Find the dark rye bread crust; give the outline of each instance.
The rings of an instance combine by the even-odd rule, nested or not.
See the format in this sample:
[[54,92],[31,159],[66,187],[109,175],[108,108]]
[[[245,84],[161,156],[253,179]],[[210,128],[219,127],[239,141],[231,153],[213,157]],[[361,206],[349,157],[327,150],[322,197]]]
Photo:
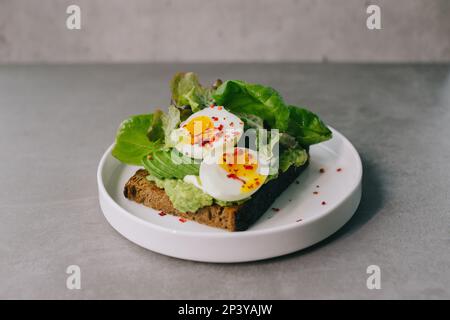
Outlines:
[[307,167],[307,163],[300,167],[296,167],[292,166],[285,172],[276,179],[272,180],[265,184],[253,195],[251,199],[240,205],[223,207],[216,204],[202,208],[195,212],[181,212],[174,208],[169,198],[163,189],[158,188],[154,183],[146,179],[147,171],[143,169],[138,170],[129,180],[124,187],[124,196],[129,199],[159,211],[195,221],[202,224],[225,229],[229,231],[243,231],[247,229],[263,215],[270,207],[275,200],[298,176]]

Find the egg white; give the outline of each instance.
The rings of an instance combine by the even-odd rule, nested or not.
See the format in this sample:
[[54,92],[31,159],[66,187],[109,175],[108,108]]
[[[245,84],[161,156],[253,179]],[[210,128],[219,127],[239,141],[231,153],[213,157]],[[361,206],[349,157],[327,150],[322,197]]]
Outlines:
[[[206,157],[200,164],[199,181],[194,181],[189,177],[187,182],[190,182],[199,187],[206,193],[219,200],[228,201],[238,201],[249,197],[261,188],[263,183],[259,186],[248,192],[242,192],[241,190],[242,182],[228,177],[228,172],[218,164],[218,155]],[[269,164],[263,159],[261,157],[258,159],[258,155],[256,151],[244,148],[239,148],[247,151],[258,160],[258,169],[257,172],[262,176],[267,177]]]
[[[220,106],[212,106],[201,110],[191,115],[190,117],[180,124],[180,128],[174,130],[171,134],[171,140],[177,150],[186,156],[196,159],[203,159],[215,149],[225,149],[236,144],[244,132],[244,124],[237,116],[229,112]],[[206,116],[214,123],[214,133],[216,137],[213,142],[202,144],[190,144],[190,132],[183,127],[192,120],[201,116]]]

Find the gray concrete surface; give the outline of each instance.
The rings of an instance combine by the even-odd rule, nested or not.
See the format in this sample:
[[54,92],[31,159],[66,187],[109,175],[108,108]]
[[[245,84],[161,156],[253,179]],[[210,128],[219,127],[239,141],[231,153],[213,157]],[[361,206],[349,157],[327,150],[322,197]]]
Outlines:
[[[103,62],[208,61],[212,62],[231,61],[385,61],[433,61],[450,62],[450,1],[446,0],[276,0],[131,0],[0,0],[0,62]],[[66,9],[72,3],[81,7],[81,30],[75,31],[66,29]],[[381,30],[368,30],[366,26],[368,4],[378,4],[381,9]]]
[[[450,65],[436,65],[224,64],[163,65],[0,66],[0,258],[0,298],[45,298],[68,299],[107,298],[250,298],[377,298],[450,298],[450,228],[448,192],[450,188]],[[352,141],[361,154],[364,165],[363,196],[360,207],[352,220],[334,236],[307,250],[267,261],[230,265],[189,262],[163,256],[138,247],[122,237],[108,225],[99,208],[95,175],[99,158],[113,140],[117,126],[128,115],[149,112],[156,106],[166,106],[169,98],[167,82],[176,70],[194,70],[207,82],[219,77],[226,79],[235,78],[264,83],[279,89],[288,102],[309,106]],[[80,265],[82,273],[82,290],[66,290],[66,267],[73,264]],[[381,290],[368,290],[366,268],[373,263],[381,267]]]

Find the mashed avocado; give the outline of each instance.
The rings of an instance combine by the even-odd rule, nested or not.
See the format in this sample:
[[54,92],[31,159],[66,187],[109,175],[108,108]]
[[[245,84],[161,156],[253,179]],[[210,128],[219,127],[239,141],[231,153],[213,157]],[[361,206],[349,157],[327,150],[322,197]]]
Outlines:
[[182,212],[194,212],[203,207],[211,205],[215,203],[221,206],[230,206],[240,204],[248,200],[248,198],[239,201],[229,202],[215,199],[192,184],[178,179],[160,179],[150,175],[146,179],[155,182],[158,188],[164,189],[169,198],[176,209]]
[[203,207],[208,206],[213,204],[213,198],[209,195],[204,192],[193,185],[182,180],[174,179],[159,179],[150,175],[147,178],[147,179],[154,182],[160,188],[164,189],[169,198],[176,209],[182,212],[194,212]]

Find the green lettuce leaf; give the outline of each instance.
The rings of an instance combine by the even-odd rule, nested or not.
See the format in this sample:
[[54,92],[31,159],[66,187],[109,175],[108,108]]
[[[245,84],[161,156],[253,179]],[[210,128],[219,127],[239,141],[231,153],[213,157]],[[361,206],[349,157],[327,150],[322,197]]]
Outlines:
[[253,84],[238,80],[231,80],[223,83],[213,94],[216,104],[223,105],[231,112],[241,115],[247,127],[253,128],[260,127],[261,123],[253,120],[261,119],[271,128],[279,129],[281,133],[288,134],[280,138],[280,143],[289,145],[295,147],[291,136],[300,144],[305,147],[328,140],[332,137],[332,133],[319,117],[308,110],[285,104],[279,93],[272,88],[263,86],[258,84]]
[[253,84],[238,80],[231,80],[225,82],[217,89],[213,95],[216,104],[225,106],[231,113],[242,113],[256,115],[265,121],[271,128],[275,128],[283,131],[287,129],[289,116],[289,109],[288,109],[279,93],[272,88],[263,86],[258,84]]
[[279,139],[280,145],[281,145],[286,148],[296,148],[298,145],[296,138],[286,133],[280,133],[280,137]]
[[136,115],[129,118],[122,122],[117,132],[115,144],[112,151],[112,155],[121,162],[132,165],[141,165],[142,157],[150,153],[159,149],[162,145],[157,141],[150,141],[148,137],[149,129],[153,122],[153,114],[145,114],[143,115]]
[[279,166],[280,171],[283,172],[288,171],[289,167],[293,165],[298,167],[303,165],[307,162],[308,158],[308,153],[302,148],[289,148],[291,149],[286,149],[282,151],[280,155]]
[[286,132],[296,138],[299,143],[303,146],[307,146],[315,144],[331,139],[332,133],[330,130],[322,121],[317,115],[307,110],[302,108],[298,108],[294,106],[290,105],[289,108],[290,114],[288,128]]
[[265,183],[277,178],[279,174],[288,170],[293,165],[298,167],[304,165],[308,160],[308,154],[305,149],[300,147],[296,148],[283,149],[280,151],[279,162],[279,170],[276,172],[271,172],[267,178]]
[[147,136],[150,141],[155,142],[163,142],[164,140],[163,118],[164,114],[161,110],[156,110],[153,114],[152,120],[148,130]]
[[172,93],[172,102],[178,107],[189,105],[193,112],[197,112],[207,106],[213,102],[212,96],[213,88],[207,88],[202,86],[199,82],[198,78],[196,74],[191,72],[186,73],[177,73],[171,81],[170,85]]
[[180,119],[180,113],[179,109],[172,105],[170,105],[167,114],[163,114],[161,118],[162,122],[162,128],[163,130],[165,147],[168,148],[173,147],[174,145],[170,138],[170,136],[173,130],[177,128],[181,120]]
[[237,115],[244,123],[244,130],[253,129],[259,130],[257,129],[263,129],[264,125],[263,123],[263,119],[256,115],[243,113],[236,113],[236,117]]

